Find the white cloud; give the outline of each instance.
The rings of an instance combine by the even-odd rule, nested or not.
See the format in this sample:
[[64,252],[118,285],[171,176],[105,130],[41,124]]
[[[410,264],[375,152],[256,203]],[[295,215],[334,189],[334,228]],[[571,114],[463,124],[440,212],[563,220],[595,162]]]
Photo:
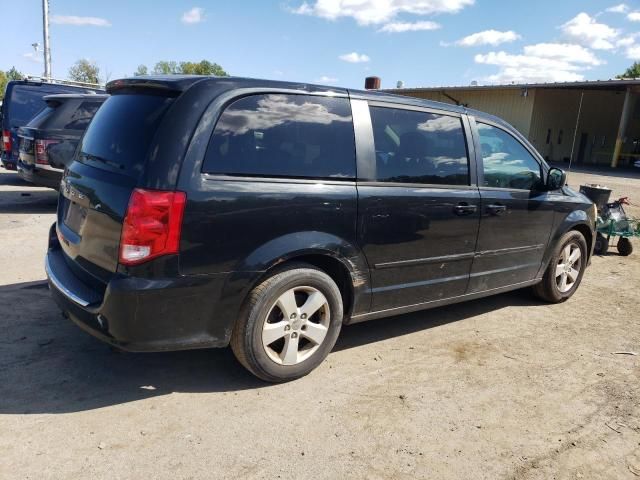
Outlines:
[[607,8],[606,11],[612,13],[627,13],[629,10],[629,6],[623,3]]
[[24,57],[33,62],[38,63],[43,63],[43,57],[42,52],[30,52],[23,54],[23,58]]
[[349,63],[365,63],[370,61],[370,57],[368,55],[355,52],[350,53],[341,55],[340,54],[339,59]]
[[489,45],[496,46],[503,43],[514,42],[522,37],[514,31],[499,31],[491,29],[469,35],[455,42],[455,45],[467,47],[472,47],[484,45]]
[[525,46],[522,54],[510,54],[503,51],[476,55],[474,59],[476,63],[497,66],[501,69],[496,73],[486,78],[490,83],[546,82],[575,81],[584,80],[583,72],[594,66],[604,63],[589,50],[579,45],[572,44],[542,43],[539,44]]
[[609,50],[614,49],[614,40],[618,37],[620,32],[616,29],[602,23],[598,23],[595,18],[593,18],[586,13],[582,12],[561,26],[563,33],[573,41],[594,49]]
[[419,21],[417,22],[396,22],[388,23],[378,30],[379,32],[392,33],[401,33],[411,31],[427,31],[440,29],[441,25],[435,22],[429,21]]
[[626,49],[626,57],[632,60],[640,60],[640,45],[633,45]]
[[631,12],[627,15],[627,19],[633,22],[637,22],[640,21],[640,11],[635,11],[637,12]]
[[455,13],[470,5],[474,4],[474,0],[313,0],[302,3],[299,7],[291,9],[292,13],[316,16],[330,20],[334,20],[344,17],[354,18],[359,25],[381,24],[391,22],[398,14],[426,15],[442,13]]
[[52,15],[49,21],[53,24],[71,25],[78,26],[87,26],[110,27],[111,23],[107,20],[103,18],[95,17],[86,17],[67,15]]
[[204,21],[204,9],[199,7],[194,7],[187,11],[184,12],[181,19],[182,23],[189,24],[195,24]]
[[314,80],[314,83],[327,84],[334,84],[338,82],[338,79],[334,77],[324,75]]

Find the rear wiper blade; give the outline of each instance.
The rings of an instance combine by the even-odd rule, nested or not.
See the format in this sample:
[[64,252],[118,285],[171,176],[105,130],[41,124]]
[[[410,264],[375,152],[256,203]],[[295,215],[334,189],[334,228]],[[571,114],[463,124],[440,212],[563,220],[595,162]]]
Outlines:
[[95,155],[82,152],[81,151],[80,156],[81,160],[87,160],[101,162],[116,168],[121,169],[125,169],[124,165],[105,159],[102,157]]

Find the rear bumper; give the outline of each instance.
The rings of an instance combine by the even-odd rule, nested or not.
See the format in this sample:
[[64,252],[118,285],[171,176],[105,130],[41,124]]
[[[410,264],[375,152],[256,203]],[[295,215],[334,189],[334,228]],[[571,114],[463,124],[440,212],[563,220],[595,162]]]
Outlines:
[[26,164],[21,161],[18,161],[17,168],[20,177],[27,181],[36,185],[58,190],[63,174],[63,170],[37,168],[32,165]]
[[68,265],[63,252],[53,239],[44,262],[50,290],[54,300],[64,314],[85,331],[98,338],[123,350],[141,352],[216,347],[222,347],[228,345],[233,322],[219,320],[229,315],[216,315],[216,310],[225,279],[225,275],[148,279],[115,275],[103,292],[95,290],[77,277]]

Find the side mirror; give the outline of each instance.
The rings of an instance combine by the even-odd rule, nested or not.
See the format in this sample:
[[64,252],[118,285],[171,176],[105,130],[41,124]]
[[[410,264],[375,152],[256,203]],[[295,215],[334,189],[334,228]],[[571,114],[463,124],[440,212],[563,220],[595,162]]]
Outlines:
[[559,189],[565,186],[567,177],[566,172],[561,169],[553,167],[549,171],[547,177],[546,185],[546,189],[550,191]]

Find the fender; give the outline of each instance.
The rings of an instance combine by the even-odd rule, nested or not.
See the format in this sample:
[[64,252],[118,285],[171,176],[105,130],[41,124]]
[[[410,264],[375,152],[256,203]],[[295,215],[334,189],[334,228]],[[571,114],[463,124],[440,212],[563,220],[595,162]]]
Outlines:
[[[591,231],[591,242],[586,238],[589,258],[590,259],[592,253],[595,240],[595,223],[584,210],[572,210],[569,214],[560,219],[554,226],[539,270],[537,276],[539,278],[543,276],[551,258],[553,251],[559,240],[565,233],[580,226],[585,227]],[[555,214],[560,217],[558,213]]]
[[238,263],[234,271],[228,274],[219,301],[219,312],[226,312],[224,320],[218,317],[217,322],[223,321],[228,326],[227,330],[229,338],[244,301],[247,296],[268,270],[284,262],[309,255],[320,255],[330,257],[340,262],[350,274],[353,293],[352,313],[365,313],[369,311],[371,303],[370,275],[367,261],[359,248],[346,240],[324,232],[308,231],[288,234],[273,239],[259,247]]

